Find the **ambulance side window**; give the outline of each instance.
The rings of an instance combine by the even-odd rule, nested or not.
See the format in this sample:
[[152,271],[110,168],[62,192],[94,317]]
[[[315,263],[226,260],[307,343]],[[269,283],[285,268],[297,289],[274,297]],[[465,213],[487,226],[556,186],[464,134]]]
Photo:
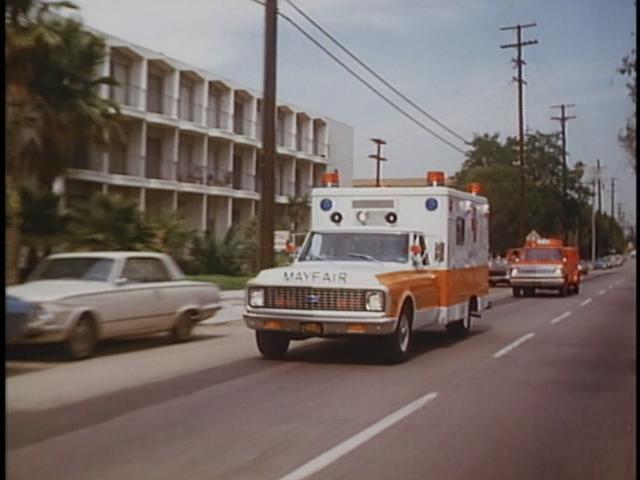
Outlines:
[[464,245],[465,241],[465,219],[462,217],[457,217],[456,220],[456,245]]

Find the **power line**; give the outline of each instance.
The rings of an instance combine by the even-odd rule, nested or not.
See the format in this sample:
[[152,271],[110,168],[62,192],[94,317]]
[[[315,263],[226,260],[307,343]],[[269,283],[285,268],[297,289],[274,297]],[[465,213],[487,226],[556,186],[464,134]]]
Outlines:
[[[278,15],[285,19],[301,33],[336,62],[350,73],[393,108],[418,126],[463,155],[467,155],[467,153],[432,130],[396,104],[368,82],[364,79],[356,72],[343,62],[309,34],[293,20],[278,10]],[[251,0],[254,2],[264,6],[263,2],[259,0]]]
[[463,137],[430,114],[397,89],[359,58],[339,41],[331,34],[315,21],[307,14],[294,4],[292,0],[286,0],[288,4],[332,41],[342,50],[350,56],[354,60],[376,78],[395,93],[412,106],[428,118],[441,127],[466,144],[470,143]]

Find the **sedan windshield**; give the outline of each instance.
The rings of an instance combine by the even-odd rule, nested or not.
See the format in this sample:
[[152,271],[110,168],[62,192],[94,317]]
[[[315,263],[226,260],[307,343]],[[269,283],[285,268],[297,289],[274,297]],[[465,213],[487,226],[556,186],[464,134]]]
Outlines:
[[378,233],[331,233],[313,232],[304,250],[300,256],[299,261],[332,260],[376,261],[404,263],[408,261],[408,234]]
[[74,258],[62,258],[45,260],[34,272],[27,281],[48,280],[76,280],[107,281],[113,266],[114,261],[112,259],[91,257],[78,257]]
[[521,260],[530,260],[553,261],[561,261],[563,257],[562,253],[560,249],[550,248],[529,248],[521,250]]

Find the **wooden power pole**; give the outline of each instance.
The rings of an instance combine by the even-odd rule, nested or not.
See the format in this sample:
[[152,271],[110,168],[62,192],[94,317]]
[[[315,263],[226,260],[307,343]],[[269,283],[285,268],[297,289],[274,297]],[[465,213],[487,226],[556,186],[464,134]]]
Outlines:
[[514,79],[518,84],[518,106],[519,138],[519,157],[521,181],[520,196],[520,211],[518,227],[518,234],[522,242],[524,242],[525,232],[525,219],[527,215],[526,207],[525,186],[524,137],[523,100],[523,86],[526,82],[522,79],[522,67],[525,63],[522,57],[522,46],[537,44],[537,40],[523,42],[521,38],[521,33],[522,29],[536,26],[535,22],[530,24],[513,26],[500,28],[500,30],[516,30],[517,34],[517,41],[513,44],[501,45],[501,48],[517,48],[517,57],[514,61],[516,65],[518,74]]
[[259,206],[258,233],[259,246],[258,251],[258,270],[274,267],[274,167],[276,155],[275,128],[276,104],[276,70],[277,48],[277,0],[265,0],[265,36],[264,59],[262,132],[261,197]]
[[562,173],[563,185],[563,209],[562,224],[565,244],[567,244],[568,236],[568,212],[567,201],[568,197],[567,190],[567,160],[566,137],[566,122],[571,119],[575,119],[575,116],[566,116],[565,108],[576,106],[574,104],[562,105],[555,105],[550,108],[561,108],[561,113],[560,117],[551,117],[551,119],[560,121],[561,125],[562,154],[563,160],[563,169]]
[[369,155],[369,159],[370,158],[376,159],[376,187],[380,187],[380,165],[382,161],[386,161],[386,158],[381,156],[381,146],[386,144],[386,142],[379,138],[373,138],[370,140],[377,145],[377,153]]

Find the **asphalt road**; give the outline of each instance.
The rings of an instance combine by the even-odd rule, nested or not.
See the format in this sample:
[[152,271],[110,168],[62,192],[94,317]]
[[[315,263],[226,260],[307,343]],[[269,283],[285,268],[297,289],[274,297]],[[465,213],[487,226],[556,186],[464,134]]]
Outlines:
[[[186,345],[169,345],[161,336],[104,345],[96,358],[76,363],[62,363],[54,351],[41,353],[31,370],[23,357],[7,362],[7,479],[288,479],[302,478],[327,479],[635,479],[636,399],[636,265],[628,264],[619,269],[588,277],[579,295],[562,298],[550,294],[533,298],[504,298],[475,322],[471,336],[453,341],[440,331],[417,335],[414,356],[405,364],[389,366],[378,361],[374,345],[367,341],[317,340],[294,343],[287,362],[259,358],[252,334],[241,322],[199,326],[196,339]],[[50,368],[37,367],[49,361]]]

